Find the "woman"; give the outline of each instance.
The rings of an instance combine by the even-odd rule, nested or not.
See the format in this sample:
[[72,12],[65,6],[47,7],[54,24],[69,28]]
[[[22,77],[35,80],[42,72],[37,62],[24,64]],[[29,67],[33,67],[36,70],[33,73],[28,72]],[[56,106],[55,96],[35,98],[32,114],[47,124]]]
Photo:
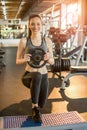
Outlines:
[[[27,46],[31,48],[35,48],[45,46],[46,50],[45,48],[46,51],[43,58],[43,61],[45,61],[50,64],[54,64],[54,61],[52,49],[52,43],[50,39],[48,38],[42,38],[41,34],[42,28],[42,21],[39,15],[33,15],[29,17],[29,27],[30,31],[29,35],[31,35],[27,38],[23,38],[21,39],[19,44],[18,47],[17,53],[16,64],[21,64],[26,63],[25,71],[28,71],[30,73],[32,80],[31,86],[30,88],[32,104],[32,117],[35,122],[39,122],[43,121],[41,119],[41,114],[39,110],[39,107],[43,108],[42,107],[45,105],[48,93],[49,84],[48,81],[48,75],[46,65],[43,66],[39,68],[34,68],[29,65],[28,62],[31,60],[32,54],[28,53],[23,54],[26,49],[26,45]],[[23,55],[24,54],[24,57]]]

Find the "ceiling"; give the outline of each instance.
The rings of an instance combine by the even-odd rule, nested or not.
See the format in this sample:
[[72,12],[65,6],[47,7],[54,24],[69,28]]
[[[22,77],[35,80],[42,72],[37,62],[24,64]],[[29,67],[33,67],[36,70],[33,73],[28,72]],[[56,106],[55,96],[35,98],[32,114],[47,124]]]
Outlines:
[[70,0],[0,0],[0,19],[5,19],[5,15],[6,17],[6,19],[20,19],[22,20],[27,18],[28,16],[29,18],[29,14],[33,13],[37,13],[37,14],[41,13],[50,8],[52,8],[53,5],[57,3],[60,3],[66,1],[72,1]]
[[[7,19],[22,19],[23,16],[30,7],[31,9],[31,7],[33,4],[33,0],[4,0],[0,0],[0,19],[4,19],[5,17],[4,16],[3,9],[5,6],[6,14]],[[4,3],[1,2],[3,1]]]

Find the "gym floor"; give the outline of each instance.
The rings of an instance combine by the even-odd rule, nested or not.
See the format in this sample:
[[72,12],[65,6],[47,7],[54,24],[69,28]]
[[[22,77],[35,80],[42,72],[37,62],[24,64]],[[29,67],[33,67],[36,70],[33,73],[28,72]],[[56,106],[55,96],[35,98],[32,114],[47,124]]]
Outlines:
[[[15,47],[9,47],[5,48],[2,49],[4,49],[6,53],[3,60],[5,62],[6,66],[6,67],[3,68],[1,73],[0,74],[0,116],[4,116],[23,115],[31,115],[31,106],[30,91],[28,88],[24,87],[21,81],[21,77],[24,71],[24,69],[25,65],[16,65],[15,60],[16,62],[16,54],[17,48]],[[60,91],[61,83],[61,81],[56,75],[53,79],[52,77],[53,75],[50,71],[49,74],[49,79],[50,87],[48,99],[46,104],[44,108],[42,110],[41,108],[41,113],[47,114],[48,113],[60,113],[72,111],[77,111],[86,122],[87,120],[87,76],[82,75],[70,77],[70,86],[65,89],[64,91]],[[62,72],[62,75],[64,76],[69,72]]]

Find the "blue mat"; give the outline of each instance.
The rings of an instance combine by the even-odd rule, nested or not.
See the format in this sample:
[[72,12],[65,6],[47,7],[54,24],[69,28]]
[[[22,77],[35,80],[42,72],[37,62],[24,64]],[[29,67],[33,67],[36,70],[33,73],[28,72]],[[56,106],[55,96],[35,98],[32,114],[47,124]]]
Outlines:
[[31,116],[11,116],[9,117],[4,117],[4,128],[12,128],[25,127],[39,126],[41,126],[41,123],[36,123],[33,121]]

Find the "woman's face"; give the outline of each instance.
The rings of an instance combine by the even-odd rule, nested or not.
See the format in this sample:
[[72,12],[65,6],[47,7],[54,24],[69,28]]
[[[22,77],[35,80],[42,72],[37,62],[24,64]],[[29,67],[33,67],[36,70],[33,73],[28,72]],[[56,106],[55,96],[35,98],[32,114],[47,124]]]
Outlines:
[[29,27],[32,33],[37,34],[35,33],[40,33],[42,29],[42,23],[40,18],[36,17],[31,19],[30,19],[29,23]]

